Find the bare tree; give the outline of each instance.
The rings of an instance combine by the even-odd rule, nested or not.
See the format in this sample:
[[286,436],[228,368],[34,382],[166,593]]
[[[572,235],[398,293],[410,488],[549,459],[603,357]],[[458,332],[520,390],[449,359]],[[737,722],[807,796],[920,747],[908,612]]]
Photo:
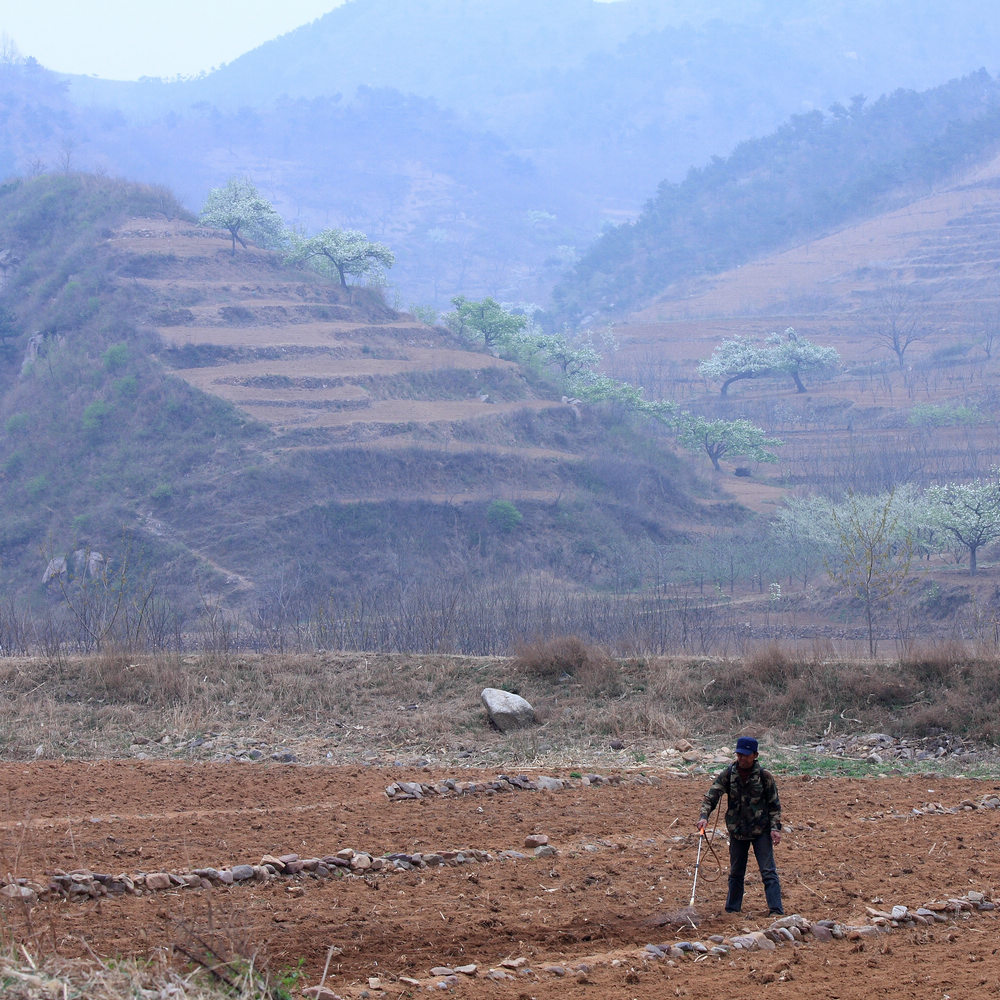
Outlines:
[[991,305],[980,310],[977,316],[975,324],[975,331],[978,343],[983,349],[988,360],[992,359],[994,351],[1000,343],[1000,306]]
[[827,564],[827,571],[831,579],[851,596],[860,599],[864,604],[868,635],[869,655],[874,658],[876,650],[875,621],[878,611],[889,611],[893,601],[907,591],[914,548],[913,534],[906,520],[908,504],[905,493],[890,492],[876,497],[862,497],[849,493],[843,504],[829,508],[835,535],[836,549]]
[[913,343],[926,339],[930,330],[924,319],[921,304],[909,289],[901,285],[884,286],[876,295],[871,312],[871,331],[875,340],[895,354],[901,371],[905,368],[905,353]]
[[5,31],[0,31],[0,68],[4,68],[16,66],[23,61],[22,56],[14,39]]

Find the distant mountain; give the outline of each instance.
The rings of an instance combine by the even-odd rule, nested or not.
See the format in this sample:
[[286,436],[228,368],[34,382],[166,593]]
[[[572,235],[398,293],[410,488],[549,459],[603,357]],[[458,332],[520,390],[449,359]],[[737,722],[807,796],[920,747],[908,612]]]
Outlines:
[[770,136],[740,144],[730,156],[693,171],[680,183],[663,183],[635,221],[605,232],[554,292],[554,319],[573,323],[596,316],[616,316],[670,293],[683,283],[727,270],[926,195],[937,185],[1000,151],[1000,83],[984,71],[925,92],[898,91],[869,105],[861,99],[820,112],[797,115]]
[[788,118],[905,88],[921,90],[991,65],[1000,46],[1000,11],[975,0],[927,0],[717,0],[705,3],[571,0],[497,0],[488,4],[469,0],[352,0],[318,20],[270,42],[198,80],[128,84],[66,77],[67,90],[36,113],[2,118],[0,129],[18,128],[2,164],[15,173],[65,164],[169,184],[192,210],[230,174],[250,173],[288,219],[309,228],[348,224],[392,242],[400,264],[394,273],[401,304],[428,303],[444,308],[453,294],[492,294],[507,300],[543,302],[564,266],[583,253],[606,226],[634,219],[661,182],[679,183],[687,173],[780,126]]
[[[680,179],[688,168],[729,150],[740,141],[769,132],[787,117],[863,94],[872,99],[899,88],[924,89],[984,67],[994,70],[1000,43],[1000,13],[975,0],[913,4],[907,0],[711,0],[697,4],[635,0],[602,3],[591,0],[495,0],[489,3],[467,0],[351,0],[316,21],[261,46],[200,79],[166,85],[103,85],[114,104],[167,101],[176,110],[204,100],[222,109],[263,106],[278,97],[352,97],[358,87],[389,88],[427,98],[457,112],[588,192],[634,210],[662,179]],[[98,81],[75,79],[74,92],[88,99],[103,87]]]

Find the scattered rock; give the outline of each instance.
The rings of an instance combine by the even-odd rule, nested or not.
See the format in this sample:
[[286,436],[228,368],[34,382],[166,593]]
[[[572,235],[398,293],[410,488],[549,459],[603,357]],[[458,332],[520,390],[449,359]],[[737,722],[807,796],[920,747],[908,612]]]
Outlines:
[[0,896],[10,899],[28,902],[34,902],[37,898],[37,893],[26,885],[8,884],[0,887]]
[[301,991],[303,995],[314,1000],[342,1000],[341,996],[328,988],[324,986],[316,986],[306,988]]
[[567,787],[566,782],[562,779],[553,777],[541,776],[534,782],[538,788],[542,790],[556,791],[560,791]]
[[169,874],[164,872],[158,872],[145,875],[145,887],[150,890],[155,891],[166,889],[170,887],[172,883]]
[[486,688],[481,693],[481,699],[491,723],[502,733],[528,728],[536,723],[535,712],[531,705],[521,696],[497,688]]

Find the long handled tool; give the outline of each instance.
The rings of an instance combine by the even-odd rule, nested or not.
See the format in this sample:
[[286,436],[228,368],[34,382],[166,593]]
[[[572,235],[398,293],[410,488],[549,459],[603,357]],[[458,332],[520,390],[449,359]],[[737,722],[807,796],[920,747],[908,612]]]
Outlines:
[[696,891],[702,853],[702,848],[706,838],[705,829],[699,830],[698,847],[691,894],[688,906],[681,910],[679,914],[683,922],[689,923],[691,927],[696,927],[698,923],[697,914],[694,907]]
[[702,850],[702,846],[705,842],[706,834],[704,829],[700,829],[699,834],[698,847],[691,895],[688,907],[693,909],[694,904]]
[[[699,917],[694,905],[703,849],[710,853],[719,865],[721,874],[721,865],[717,854],[706,829],[699,829],[698,848],[691,894],[688,905],[676,911],[667,914],[657,921],[657,925],[679,925],[691,927],[698,927]],[[718,822],[718,814],[716,820],[716,827]],[[710,881],[715,881],[707,875]]]

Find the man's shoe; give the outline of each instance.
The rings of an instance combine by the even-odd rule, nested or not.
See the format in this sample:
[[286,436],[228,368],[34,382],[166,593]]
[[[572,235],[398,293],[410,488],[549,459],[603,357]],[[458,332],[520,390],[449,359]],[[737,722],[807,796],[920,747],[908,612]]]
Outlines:
[[768,915],[768,916],[773,917],[780,917],[784,915],[783,910],[774,909],[770,909]]

